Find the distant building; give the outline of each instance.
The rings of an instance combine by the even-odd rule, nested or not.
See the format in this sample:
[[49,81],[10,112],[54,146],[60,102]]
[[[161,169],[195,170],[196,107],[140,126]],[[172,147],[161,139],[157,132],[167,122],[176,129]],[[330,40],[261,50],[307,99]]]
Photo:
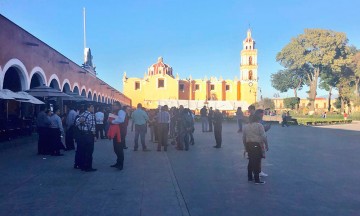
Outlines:
[[[162,57],[158,58],[157,62],[149,67],[143,78],[128,77],[125,72],[123,76],[123,93],[132,100],[132,104],[142,103],[145,108],[157,108],[159,104],[166,104],[166,101],[179,101],[200,102],[203,104],[207,104],[213,101],[230,101],[237,102],[241,101],[245,104],[253,104],[256,100],[258,88],[257,61],[257,51],[255,48],[255,42],[251,36],[250,28],[247,32],[247,36],[243,42],[243,49],[241,52],[240,79],[235,77],[233,80],[213,77],[200,79],[193,79],[191,76],[186,79],[180,79],[178,75],[174,75],[173,68],[164,62]],[[229,109],[237,108],[235,106]]]
[[[315,99],[315,112],[321,112],[326,111],[328,110],[329,102],[327,98],[322,98],[320,97]],[[284,98],[275,98],[277,99],[272,99],[274,103],[275,107],[275,110],[281,111],[284,110],[289,110],[289,108],[286,108],[284,104]],[[307,99],[300,99],[299,108],[301,110],[302,110],[306,109],[307,105],[310,101]],[[330,104],[331,102],[331,110],[329,111],[337,111],[336,106],[335,108],[334,104],[336,101],[336,99],[331,99]]]

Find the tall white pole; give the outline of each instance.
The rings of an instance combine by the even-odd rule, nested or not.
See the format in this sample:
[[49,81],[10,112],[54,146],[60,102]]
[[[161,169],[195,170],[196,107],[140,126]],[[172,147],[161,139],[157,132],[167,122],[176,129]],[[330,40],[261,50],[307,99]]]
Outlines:
[[86,15],[85,8],[83,8],[83,23],[84,27],[83,25],[84,29],[84,51],[86,47]]

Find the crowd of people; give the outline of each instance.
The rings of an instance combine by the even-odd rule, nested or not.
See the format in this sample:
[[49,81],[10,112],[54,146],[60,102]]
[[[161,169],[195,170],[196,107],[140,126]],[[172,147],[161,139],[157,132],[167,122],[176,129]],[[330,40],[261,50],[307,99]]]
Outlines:
[[[183,150],[188,151],[191,145],[195,144],[194,136],[195,126],[194,128],[195,114],[191,110],[182,106],[169,108],[167,104],[155,110],[145,110],[139,102],[135,110],[131,110],[130,106],[123,106],[118,102],[114,102],[111,108],[97,107],[95,112],[95,107],[90,103],[84,106],[74,107],[70,107],[68,114],[62,118],[60,116],[60,110],[56,108],[52,111],[43,106],[37,118],[37,124],[39,136],[38,145],[38,154],[45,155],[62,156],[61,150],[67,151],[76,150],[73,168],[88,172],[97,171],[92,165],[94,148],[94,144],[97,139],[107,139],[112,140],[114,152],[116,156],[116,160],[112,167],[122,170],[124,166],[124,149],[128,148],[126,144],[126,136],[130,121],[131,123],[131,131],[135,130],[134,143],[133,151],[139,151],[139,137],[142,151],[150,151],[146,144],[145,136],[149,128],[151,140],[150,141],[157,144],[157,151],[167,151],[169,144],[174,145],[177,150]],[[249,160],[248,167],[248,180],[253,181],[257,184],[263,184],[266,182],[260,180],[260,177],[268,176],[261,170],[261,159],[265,157],[265,153],[268,149],[266,133],[272,126],[261,121],[265,110],[255,110],[255,107],[252,105],[248,107],[249,117],[247,121],[240,106],[236,112],[238,127],[238,133],[243,133],[243,142],[245,149],[244,154],[247,154]],[[211,106],[209,110],[204,106],[200,111],[202,127],[202,132],[213,132],[215,140],[214,148],[222,148],[222,129],[223,115],[218,109],[213,110]],[[65,136],[65,144],[62,143],[62,136]]]

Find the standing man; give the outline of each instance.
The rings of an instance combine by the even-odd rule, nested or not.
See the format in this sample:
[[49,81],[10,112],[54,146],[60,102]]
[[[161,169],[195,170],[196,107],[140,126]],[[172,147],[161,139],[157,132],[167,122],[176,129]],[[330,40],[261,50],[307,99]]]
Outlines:
[[121,108],[121,106],[120,102],[117,102],[117,101],[113,103],[113,113],[116,113],[117,115],[116,119],[112,120],[111,123],[119,125],[120,135],[120,142],[118,142],[118,137],[115,136],[113,139],[113,145],[114,151],[117,157],[117,160],[115,164],[111,165],[111,167],[114,167],[120,169],[118,170],[122,170],[123,169],[124,157],[124,151],[123,153],[124,147],[124,143],[125,143],[123,139],[125,139],[125,138],[122,131],[121,130],[121,125],[124,124],[125,120],[126,114]]
[[49,127],[51,123],[49,118],[48,114],[50,111],[51,110],[47,110],[45,105],[43,105],[40,107],[40,111],[38,115],[36,120],[37,130],[39,136],[38,143],[38,154],[41,155],[45,155],[51,153],[47,150],[49,149],[45,146],[49,145],[48,134]]
[[51,125],[50,123],[49,133],[51,137],[52,141],[51,146],[51,155],[56,156],[62,156],[64,155],[60,153],[60,149],[65,149],[65,148],[62,143],[61,138],[63,137],[64,131],[61,119],[59,115],[60,115],[60,109],[55,107],[54,112],[50,117],[50,119]]
[[158,146],[157,151],[161,151],[161,147],[164,146],[164,151],[167,151],[168,134],[169,132],[170,115],[168,111],[168,106],[166,105],[161,108],[163,110],[157,114],[158,132]]
[[126,140],[127,130],[129,122],[130,117],[129,113],[130,115],[130,110],[129,106],[123,106],[122,109],[125,113],[124,123],[120,124],[121,138],[121,140],[123,144],[123,148],[125,149],[129,148],[126,145]]
[[222,140],[222,125],[223,117],[221,112],[217,109],[216,110],[214,116],[214,133],[216,144],[214,147],[215,148],[221,148]]
[[238,125],[238,133],[241,133],[242,131],[242,124],[244,115],[242,111],[242,108],[240,107],[239,106],[236,112],[237,121]]
[[134,122],[135,128],[135,134],[134,143],[135,143],[134,147],[134,151],[137,151],[138,149],[138,141],[140,135],[140,137],[143,151],[148,151],[148,150],[145,144],[145,136],[147,129],[147,123],[149,120],[149,118],[147,114],[142,108],[142,104],[140,102],[137,106],[137,108],[132,114],[132,116],[131,116]]
[[209,128],[208,132],[212,132],[213,130],[213,122],[214,112],[212,107],[210,107],[208,114],[208,120]]
[[95,112],[96,129],[96,139],[99,139],[99,135],[100,133],[100,138],[103,139],[104,139],[104,114],[102,108],[99,107],[97,110],[96,114]]
[[200,111],[201,118],[202,124],[202,132],[206,132],[208,130],[207,125],[208,127],[207,110],[205,105]]
[[94,111],[94,107],[93,105],[89,103],[86,107],[87,108],[79,117],[76,121],[75,125],[80,130],[79,141],[79,145],[82,147],[79,150],[82,152],[79,152],[81,157],[79,167],[80,167],[82,171],[88,172],[92,172],[97,170],[92,167],[94,144],[96,138],[95,135],[95,117],[93,113]]
[[66,129],[65,140],[66,150],[73,150],[75,149],[74,140],[74,125],[76,116],[78,115],[74,108],[71,106],[68,114],[66,120]]

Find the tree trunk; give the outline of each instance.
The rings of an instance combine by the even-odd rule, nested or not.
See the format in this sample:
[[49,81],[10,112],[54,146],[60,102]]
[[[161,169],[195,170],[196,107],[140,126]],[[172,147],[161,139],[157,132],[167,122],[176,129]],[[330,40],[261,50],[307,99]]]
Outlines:
[[359,86],[360,78],[358,77],[356,77],[355,84],[355,93],[356,97],[359,97],[359,93],[360,95],[359,90]]
[[344,100],[342,96],[340,96],[341,107],[340,108],[340,113],[344,113],[344,111],[345,105]]
[[309,112],[312,112],[312,114],[315,110],[315,101],[317,93],[317,84],[319,75],[319,71],[320,72],[318,68],[314,69],[314,74],[309,75],[310,88],[309,93],[309,102],[308,106],[309,108]]
[[[294,95],[297,99],[298,96],[297,95],[297,88],[295,88],[293,89],[294,93]],[[296,108],[297,113],[299,110],[299,103],[297,103]]]
[[328,104],[328,110],[330,113],[331,107],[331,100],[332,92],[332,88],[331,85],[329,91]]
[[295,88],[293,89],[294,93],[294,97],[297,97],[297,89]]

